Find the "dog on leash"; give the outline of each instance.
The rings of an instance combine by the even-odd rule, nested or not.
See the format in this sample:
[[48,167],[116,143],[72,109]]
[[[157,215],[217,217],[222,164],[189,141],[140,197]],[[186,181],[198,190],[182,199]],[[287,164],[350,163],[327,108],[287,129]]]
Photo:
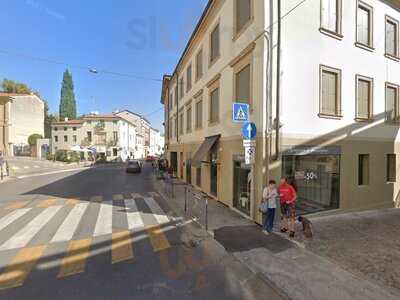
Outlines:
[[305,237],[308,238],[312,238],[313,236],[312,225],[311,221],[306,218],[302,216],[299,216],[298,219],[299,222],[302,223],[303,231]]

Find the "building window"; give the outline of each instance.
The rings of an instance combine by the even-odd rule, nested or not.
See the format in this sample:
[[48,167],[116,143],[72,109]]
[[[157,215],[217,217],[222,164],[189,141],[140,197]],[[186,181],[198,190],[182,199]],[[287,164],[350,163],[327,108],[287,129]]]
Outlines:
[[177,86],[175,88],[175,106],[178,106],[178,95],[179,97],[178,92],[178,86],[180,84],[177,84]]
[[58,131],[58,127],[54,127],[54,131]]
[[342,0],[321,0],[321,29],[341,36],[341,16],[342,4]]
[[64,127],[64,131],[67,131],[67,127]]
[[169,122],[170,126],[169,127],[169,138],[172,138],[173,136],[173,119],[171,118]]
[[77,141],[77,136],[75,135],[73,135],[73,142],[76,143]]
[[196,129],[202,128],[203,116],[203,102],[204,101],[200,100],[196,103],[196,114],[195,123]]
[[183,111],[179,113],[179,134],[182,135],[184,134],[184,115]]
[[68,142],[68,136],[64,136],[64,142]]
[[118,156],[118,149],[117,148],[113,148],[113,154],[114,158],[116,156]]
[[366,77],[357,75],[356,78],[356,120],[368,120],[372,118],[373,114],[372,103],[373,105],[373,79]]
[[324,66],[320,66],[320,109],[319,116],[328,116],[341,117],[342,113],[341,112],[341,70],[329,67]]
[[186,129],[187,133],[190,133],[192,130],[192,108],[190,107],[188,107],[186,113]]
[[179,99],[182,99],[184,95],[184,79],[182,76],[179,81]]
[[385,101],[386,121],[391,122],[397,122],[400,120],[399,115],[399,86],[394,84],[386,83],[385,86],[385,96],[386,100]]
[[251,69],[250,65],[247,65],[235,74],[235,97],[234,102],[246,103],[250,103],[250,90],[251,86],[250,79],[250,73]]
[[210,63],[213,63],[220,55],[220,41],[219,24],[217,24],[211,33],[210,40]]
[[78,129],[75,127],[73,127],[73,131],[76,131]]
[[186,91],[189,92],[192,86],[192,66],[191,64],[187,67],[186,74]]
[[197,167],[199,168],[196,168],[196,185],[199,187],[201,187],[201,167]]
[[54,139],[57,144],[58,141],[58,136],[54,136]]
[[388,16],[386,16],[385,41],[385,54],[392,57],[398,58],[399,54],[398,47],[398,36],[399,38],[398,29],[398,25],[399,27],[398,21],[397,21],[393,19]]
[[369,185],[369,154],[359,154],[358,159],[358,185]]
[[387,160],[386,158],[387,168],[387,182],[396,182],[396,154],[387,154]]
[[197,53],[196,58],[196,80],[198,80],[202,77],[203,73],[203,51],[201,50]]
[[219,121],[219,88],[216,88],[210,92],[210,123],[215,123]]
[[169,109],[172,110],[173,104],[173,93],[171,92],[169,96],[168,102],[169,104]]
[[174,131],[175,137],[178,137],[178,116],[175,117],[175,122],[174,126],[175,132]]
[[87,138],[88,142],[92,142],[92,133],[93,132],[89,131],[87,133]]
[[252,0],[235,0],[235,14],[236,18],[235,27],[235,33],[238,34],[244,29],[246,25],[250,22],[252,13]]
[[373,8],[370,6],[358,0],[357,13],[357,43],[359,43],[370,48],[374,47],[373,46]]

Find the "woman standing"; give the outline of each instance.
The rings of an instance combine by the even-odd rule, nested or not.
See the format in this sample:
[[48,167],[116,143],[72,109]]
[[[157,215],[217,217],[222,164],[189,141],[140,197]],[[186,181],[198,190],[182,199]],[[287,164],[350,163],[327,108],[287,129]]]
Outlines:
[[267,208],[265,215],[264,222],[264,229],[270,233],[271,232],[272,232],[274,221],[275,215],[276,205],[279,195],[276,187],[276,183],[274,180],[270,180],[269,183],[268,187],[265,187],[263,191],[263,203],[265,203]]

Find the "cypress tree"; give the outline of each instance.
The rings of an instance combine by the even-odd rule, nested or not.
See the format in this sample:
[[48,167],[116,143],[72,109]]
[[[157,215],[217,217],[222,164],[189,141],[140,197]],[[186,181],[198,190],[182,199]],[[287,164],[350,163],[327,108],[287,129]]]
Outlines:
[[63,73],[63,78],[61,90],[60,104],[59,109],[59,114],[60,120],[64,120],[65,118],[74,119],[76,118],[76,104],[74,92],[74,87],[71,73],[67,70]]

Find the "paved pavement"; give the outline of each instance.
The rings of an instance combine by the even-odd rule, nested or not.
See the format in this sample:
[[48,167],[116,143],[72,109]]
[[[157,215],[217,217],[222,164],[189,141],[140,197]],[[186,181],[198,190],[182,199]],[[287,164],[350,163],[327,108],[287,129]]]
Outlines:
[[[276,224],[275,233],[267,236],[261,231],[260,227],[237,214],[224,205],[213,200],[208,200],[209,231],[218,242],[238,260],[248,267],[252,272],[280,291],[280,295],[286,298],[307,300],[314,299],[343,299],[400,299],[400,291],[378,281],[373,282],[358,272],[354,272],[355,268],[348,268],[330,258],[341,258],[349,264],[352,262],[369,271],[370,276],[380,277],[384,271],[379,261],[385,262],[387,269],[392,264],[391,272],[392,280],[398,282],[398,265],[397,261],[399,245],[391,241],[398,231],[400,223],[400,215],[387,215],[387,220],[379,227],[370,218],[361,223],[352,218],[347,222],[343,222],[339,216],[322,226],[314,221],[314,227],[318,228],[311,246],[306,246],[298,225],[297,239],[292,240],[286,235],[278,233],[279,224]],[[175,186],[173,196],[169,185],[165,185],[164,181],[159,181],[158,191],[170,196],[169,204],[182,214],[188,214],[204,226],[204,201],[194,200],[188,200],[186,213],[184,212],[185,195],[183,185]],[[376,229],[370,232],[370,238],[363,236],[363,243],[357,241],[354,234],[349,234],[354,227],[356,232],[363,232],[367,227]],[[369,245],[368,240],[376,245],[384,240],[388,241],[377,247]],[[321,252],[329,253],[331,256],[320,257]],[[380,231],[386,231],[381,236]],[[312,251],[318,248],[322,251]],[[339,230],[335,233],[336,225]],[[371,253],[378,249],[378,253]],[[360,246],[365,247],[361,251]],[[347,254],[351,255],[343,259]],[[356,224],[351,226],[352,221]]]
[[0,189],[0,299],[281,299],[276,291],[227,252],[199,227],[187,220],[180,218],[172,212],[168,203],[154,188],[149,166],[145,166],[143,174],[126,174],[122,166],[109,165],[73,172],[31,177],[3,183]]
[[389,290],[393,290],[400,297],[400,209],[385,209],[312,218],[314,233],[314,238],[310,240],[305,239],[301,234],[295,239],[304,244],[307,249],[329,260],[345,269]]

